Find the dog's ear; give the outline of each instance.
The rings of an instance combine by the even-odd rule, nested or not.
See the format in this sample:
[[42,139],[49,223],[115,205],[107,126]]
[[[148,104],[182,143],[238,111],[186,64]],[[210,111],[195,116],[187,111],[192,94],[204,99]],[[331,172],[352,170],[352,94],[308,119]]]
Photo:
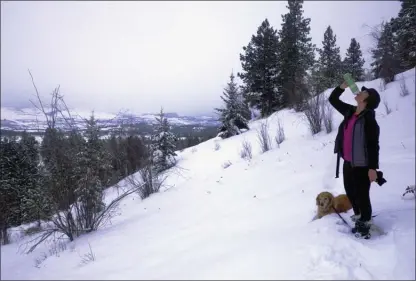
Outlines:
[[334,198],[334,197],[331,193],[331,196],[328,196],[329,204],[329,205],[333,205],[335,201]]

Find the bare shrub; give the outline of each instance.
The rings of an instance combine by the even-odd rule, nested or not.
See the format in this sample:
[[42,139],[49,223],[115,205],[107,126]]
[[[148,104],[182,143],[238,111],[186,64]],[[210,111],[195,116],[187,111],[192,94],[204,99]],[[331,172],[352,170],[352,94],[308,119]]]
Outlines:
[[332,132],[333,128],[333,108],[329,102],[327,101],[323,101],[322,104],[322,117],[325,129],[328,134]]
[[262,122],[260,126],[260,130],[257,130],[257,134],[258,140],[260,144],[262,154],[263,153],[269,151],[271,148],[271,142],[268,129],[269,129],[269,127],[267,121],[267,120],[263,122]]
[[48,257],[46,253],[44,252],[43,252],[40,257],[36,258],[35,257],[35,262],[34,266],[37,268],[40,268],[40,266]]
[[89,251],[85,254],[83,256],[79,256],[81,257],[81,260],[80,265],[85,265],[96,260],[96,257],[94,253],[90,244],[91,243],[88,243],[89,247]]
[[247,142],[249,141],[244,140],[242,143],[242,148],[240,152],[240,157],[243,159],[248,159],[248,160],[252,159],[252,148],[251,143]]
[[67,243],[66,239],[62,239],[61,237],[59,238],[55,238],[51,241],[52,243],[48,250],[48,255],[46,252],[42,252],[42,254],[37,258],[35,258],[35,267],[40,268],[40,266],[48,257],[53,256],[59,257],[61,252],[64,252],[67,248]]
[[408,96],[410,94],[406,84],[406,81],[402,75],[400,82],[400,96],[403,97]]
[[38,233],[42,231],[42,227],[38,225],[34,226],[28,228],[24,230],[25,235],[32,235]]
[[387,115],[389,115],[392,111],[392,109],[390,108],[386,98],[383,98],[383,103],[385,108],[386,114]]
[[73,252],[75,251],[75,245],[76,244],[72,243],[70,245],[70,251]]
[[73,241],[75,237],[76,237],[83,233],[87,233],[98,229],[107,225],[116,214],[120,203],[124,198],[142,188],[141,186],[132,185],[127,189],[122,191],[122,193],[108,204],[96,215],[91,223],[91,229],[82,229],[77,222],[78,220],[74,214],[77,214],[76,208],[80,208],[77,203],[72,204],[70,209],[59,212],[51,218],[51,221],[34,239],[30,240],[23,244],[25,246],[30,246],[27,253],[31,253],[39,245],[53,235],[60,233],[68,237],[70,241]]
[[233,164],[229,161],[227,161],[223,163],[222,166],[224,169],[225,169],[232,165]]
[[278,122],[277,127],[277,133],[275,137],[275,140],[278,146],[279,148],[280,146],[280,145],[285,139],[285,134],[283,125],[279,117],[277,121]]
[[54,256],[59,257],[59,254],[67,249],[67,243],[63,241],[61,240],[63,239],[54,239],[50,248],[49,249],[49,256],[51,256],[56,255]]
[[216,141],[215,144],[214,150],[217,151],[220,149],[220,145],[219,142]]
[[386,79],[380,78],[379,89],[380,92],[384,91],[386,88],[386,84],[387,84],[385,80]]
[[154,155],[149,148],[150,152],[148,156],[146,161],[144,162],[143,167],[139,170],[138,174],[140,175],[139,180],[135,175],[131,175],[126,178],[127,181],[139,195],[142,200],[149,197],[151,194],[159,192],[160,188],[167,177],[167,170],[160,172],[155,168],[154,161]]
[[322,98],[319,94],[315,96],[310,98],[305,104],[303,113],[306,118],[308,126],[313,136],[314,135],[318,133],[322,130]]
[[133,181],[129,181],[136,187],[138,193],[142,200],[143,199],[148,198],[151,194],[159,192],[160,189],[162,185],[163,181],[159,175],[153,170],[151,166],[145,166],[144,168],[139,171],[140,176],[142,180],[141,182],[137,182],[136,178],[134,177],[129,177],[129,179],[134,179]]
[[191,150],[192,154],[193,153],[197,152],[197,148],[195,147],[194,146]]

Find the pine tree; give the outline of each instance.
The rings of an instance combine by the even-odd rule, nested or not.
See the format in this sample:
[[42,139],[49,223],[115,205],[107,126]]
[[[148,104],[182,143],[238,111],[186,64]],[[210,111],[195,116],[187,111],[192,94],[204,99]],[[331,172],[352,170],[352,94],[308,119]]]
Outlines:
[[231,73],[230,80],[227,84],[227,86],[224,90],[223,95],[221,98],[225,104],[225,108],[218,108],[214,109],[220,114],[219,119],[222,124],[221,131],[221,135],[224,139],[241,133],[240,129],[244,128],[248,130],[248,116],[251,114],[246,103],[239,92],[238,87],[234,80],[234,75],[235,74]]
[[395,43],[395,37],[393,33],[391,21],[382,24],[382,28],[380,36],[378,39],[377,46],[372,51],[372,57],[374,60],[371,64],[373,73],[375,78],[382,78],[387,83],[388,83],[394,80],[394,76],[400,71],[400,63],[397,56],[397,49]]
[[402,70],[406,70],[412,68],[416,66],[416,1],[412,0],[401,0],[401,9],[399,13],[397,18],[394,19],[393,24],[393,32],[395,32],[397,36],[397,50]]
[[106,172],[111,169],[110,162],[110,157],[107,151],[104,150],[103,142],[100,139],[100,129],[93,114],[87,122],[86,130],[84,136],[86,140],[85,147],[81,149],[77,157],[79,165],[84,173],[78,181],[78,186],[75,192],[78,199],[81,205],[80,207],[81,217],[80,226],[88,232],[93,230],[96,216],[102,211],[105,205],[103,201],[103,192],[109,180],[106,176]]
[[19,156],[19,149],[18,144],[15,140],[5,139],[1,139],[0,153],[0,221],[1,239],[3,244],[8,244],[9,240],[8,241],[7,229],[12,226],[16,226],[21,224],[21,209],[20,209],[22,193],[21,187],[19,181],[21,160]]
[[175,151],[176,147],[175,143],[177,140],[176,136],[171,132],[170,124],[164,114],[163,109],[161,109],[159,116],[160,117],[156,117],[157,124],[156,125],[155,132],[152,137],[152,142],[151,151],[154,168],[158,174],[159,173],[173,166],[174,164],[174,157],[177,156]]
[[320,70],[320,66],[318,62],[316,62],[311,69],[310,73],[311,74],[307,76],[308,80],[307,85],[308,85],[312,95],[314,96],[321,93],[327,89],[325,85],[326,81],[326,78]]
[[44,184],[43,177],[41,171],[41,167],[39,155],[39,144],[34,137],[25,132],[23,132],[20,142],[22,157],[22,164],[20,164],[22,184],[23,192],[21,204],[22,216],[23,222],[27,222],[38,221],[39,225],[42,219],[48,219],[51,213],[50,205],[51,205],[49,194],[47,188]]
[[247,46],[243,47],[245,54],[240,54],[240,59],[242,66],[243,72],[237,74],[242,80],[244,84],[243,89],[245,98],[249,105],[258,109],[261,111],[262,116],[266,116],[282,106],[281,99],[277,91],[277,78],[279,66],[277,57],[278,45],[278,39],[277,32],[269,23],[266,18],[257,29],[257,34],[252,36],[251,40]]
[[319,70],[322,76],[324,77],[322,86],[324,89],[331,88],[337,85],[342,78],[342,69],[340,53],[340,48],[336,44],[336,36],[333,32],[331,26],[328,26],[324,34],[324,39],[322,42],[322,49],[318,50],[320,56],[319,59]]
[[364,78],[364,71],[363,66],[365,62],[365,61],[362,57],[362,52],[360,48],[360,44],[357,42],[355,38],[352,38],[351,41],[349,48],[347,50],[346,56],[343,61],[343,72],[346,73],[350,73],[356,82],[357,81],[362,81]]
[[279,51],[278,58],[280,72],[278,76],[278,87],[279,93],[283,94],[283,98],[281,103],[285,106],[293,106],[297,110],[302,110],[303,103],[308,95],[307,85],[305,85],[305,80],[307,72],[314,64],[314,51],[315,47],[311,42],[311,37],[309,37],[310,27],[310,18],[303,18],[303,1],[288,1],[288,6],[289,12],[282,16],[282,27],[278,34],[280,39],[278,51]]
[[136,172],[142,167],[144,159],[145,159],[146,155],[146,148],[142,140],[142,139],[137,136],[129,135],[126,140],[127,158],[128,174],[131,174]]

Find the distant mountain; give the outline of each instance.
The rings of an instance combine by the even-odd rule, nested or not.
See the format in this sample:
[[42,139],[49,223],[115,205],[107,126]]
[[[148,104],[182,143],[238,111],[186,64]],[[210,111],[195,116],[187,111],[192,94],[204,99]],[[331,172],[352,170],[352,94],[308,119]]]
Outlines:
[[[42,130],[46,128],[46,118],[34,108],[25,108],[1,107],[1,130],[24,131],[22,130],[33,131]],[[124,124],[145,124],[150,125],[155,124],[157,113],[136,114],[129,112],[125,112],[117,114],[101,112],[94,112],[95,117],[102,126],[103,130],[116,128]],[[183,126],[194,125],[200,127],[216,127],[220,124],[215,117],[202,115],[200,116],[181,116],[176,113],[166,113],[165,115],[170,123],[175,126]],[[68,120],[77,127],[83,129],[85,125],[84,119],[89,117],[91,112],[72,110],[70,112],[72,119]],[[66,120],[60,118],[56,121],[59,127],[66,129],[70,128]]]

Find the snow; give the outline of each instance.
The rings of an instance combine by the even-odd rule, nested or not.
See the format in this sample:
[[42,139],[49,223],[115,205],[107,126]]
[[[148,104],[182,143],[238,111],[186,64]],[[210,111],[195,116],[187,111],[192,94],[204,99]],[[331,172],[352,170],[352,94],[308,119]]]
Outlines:
[[[388,116],[382,102],[377,110],[377,119],[381,129],[380,144],[380,168],[388,182],[381,187],[374,183],[370,189],[375,223],[388,233],[368,240],[356,240],[335,213],[319,220],[311,221],[316,212],[315,199],[319,192],[326,190],[336,195],[344,192],[342,182],[342,168],[339,179],[335,179],[336,156],[332,153],[336,130],[328,135],[324,131],[312,137],[301,114],[286,109],[274,114],[267,119],[274,148],[261,155],[256,132],[263,120],[258,120],[249,124],[250,130],[241,135],[223,140],[215,138],[178,153],[178,164],[181,168],[172,172],[166,183],[169,187],[143,201],[133,194],[122,202],[120,212],[106,228],[81,237],[66,245],[66,250],[52,252],[53,244],[42,244],[31,254],[19,254],[19,246],[31,238],[17,236],[14,243],[1,247],[1,270],[3,279],[182,279],[373,279],[386,279],[415,280],[415,199],[405,200],[401,197],[407,185],[415,185],[415,68],[403,74],[411,95],[400,97],[400,81],[388,84],[385,91],[378,91],[393,110]],[[253,159],[248,161],[241,159],[239,153],[244,139],[252,144]],[[277,130],[277,117],[283,122],[286,139],[278,148],[274,141]],[[357,84],[378,89],[380,82],[376,80]],[[95,257],[94,261],[83,263],[90,246]],[[347,89],[341,99],[354,103],[351,92]],[[334,110],[336,129],[342,117]],[[109,188],[106,196],[114,197],[117,189]],[[225,162],[232,163],[228,168],[222,168]],[[349,221],[350,213],[341,215]],[[36,260],[40,263],[39,268],[35,267]],[[221,146],[215,151],[215,143]]]

